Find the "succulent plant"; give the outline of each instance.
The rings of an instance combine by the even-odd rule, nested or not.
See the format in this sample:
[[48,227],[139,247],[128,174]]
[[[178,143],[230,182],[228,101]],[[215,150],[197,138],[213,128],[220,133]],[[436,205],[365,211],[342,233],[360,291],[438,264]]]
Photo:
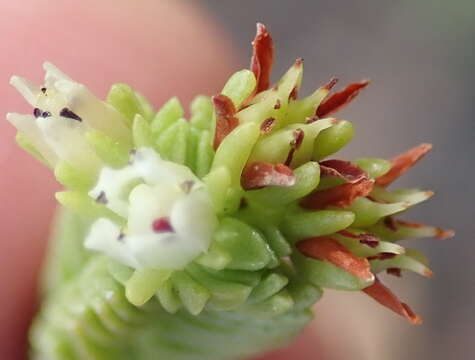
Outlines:
[[236,359],[285,345],[313,318],[312,306],[320,299],[324,288],[363,292],[416,325],[421,319],[380,281],[380,272],[400,276],[405,269],[427,276],[432,275],[424,254],[400,246],[400,239],[425,237],[446,238],[453,232],[394,218],[399,214],[432,196],[432,192],[411,189],[388,190],[388,186],[428,152],[432,146],[424,143],[388,161],[371,157],[349,161],[331,158],[353,138],[353,124],[332,116],[368,85],[368,81],[355,82],[333,93],[337,80],[333,78],[306,97],[298,98],[304,63],[299,58],[275,85],[270,86],[270,74],[273,61],[273,40],[264,25],[258,24],[250,68],[234,73],[216,97],[198,96],[192,101],[189,120],[178,99],[173,97],[156,112],[143,96],[124,84],[113,85],[105,102],[51,64],[45,63],[45,83],[40,87],[16,76],[10,81],[34,108],[32,115],[8,114],[7,119],[18,129],[17,140],[20,146],[50,167],[66,190],[55,194],[60,205],[43,287],[43,304],[31,330],[32,357],[39,359]]

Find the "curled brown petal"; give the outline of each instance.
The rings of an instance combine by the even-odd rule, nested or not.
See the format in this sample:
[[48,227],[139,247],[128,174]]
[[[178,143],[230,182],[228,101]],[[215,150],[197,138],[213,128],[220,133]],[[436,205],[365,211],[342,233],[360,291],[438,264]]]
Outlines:
[[395,157],[391,160],[392,166],[390,170],[385,174],[381,176],[376,179],[376,184],[380,186],[387,186],[390,184],[411,168],[419,160],[432,149],[432,144],[423,143]]
[[295,185],[295,176],[292,169],[282,164],[273,164],[261,162],[255,162],[246,166],[243,171],[241,178],[241,185],[246,190],[256,189],[268,186],[281,186],[286,187]]
[[370,265],[367,259],[356,256],[335,240],[329,237],[322,236],[324,237],[316,237],[303,240],[297,243],[297,248],[305,255],[315,259],[329,262],[338,267],[361,279],[370,281],[375,278],[370,269]]
[[362,80],[364,81],[352,83],[342,90],[335,93],[329,96],[321,103],[317,109],[316,114],[319,118],[327,116],[339,110],[351,102],[359,93],[359,92],[369,84],[369,80]]
[[293,131],[293,138],[289,145],[290,145],[289,153],[288,154],[286,159],[284,163],[285,165],[290,166],[291,162],[292,162],[295,151],[297,151],[300,147],[301,146],[304,139],[305,134],[303,130],[299,128]]
[[255,38],[252,43],[253,47],[253,52],[250,67],[255,76],[257,81],[256,92],[260,92],[269,88],[271,70],[273,63],[273,40],[266,27],[262,23],[257,23],[257,30]]
[[385,306],[393,311],[409,320],[413,324],[422,324],[422,319],[414,313],[411,309],[407,304],[403,303],[376,277],[374,283],[368,287],[362,290],[365,293],[384,306]]
[[350,162],[336,159],[321,161],[320,164],[321,177],[337,177],[344,180],[348,183],[354,183],[368,177],[367,173],[360,168],[356,165]]
[[220,95],[213,96],[212,100],[214,105],[216,117],[216,125],[214,143],[214,149],[217,149],[222,141],[233,129],[239,125],[239,119],[235,116],[236,112],[235,106],[230,98],[222,94],[218,94]]
[[300,204],[305,208],[316,210],[329,206],[343,207],[350,206],[357,197],[366,196],[371,192],[374,182],[375,181],[371,179],[364,178],[355,183],[348,183],[340,185],[320,191],[316,191],[303,198]]

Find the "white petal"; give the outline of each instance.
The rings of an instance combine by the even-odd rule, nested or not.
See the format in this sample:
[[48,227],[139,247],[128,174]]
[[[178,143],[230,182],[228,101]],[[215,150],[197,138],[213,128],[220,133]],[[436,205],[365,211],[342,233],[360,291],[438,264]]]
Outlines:
[[54,86],[57,90],[63,96],[68,108],[81,117],[85,124],[90,127],[100,131],[117,140],[122,141],[127,144],[131,143],[131,133],[126,124],[126,119],[109,104],[104,102],[97,97],[83,85],[66,79],[62,79],[55,82]]
[[126,238],[120,239],[121,234],[120,229],[116,224],[109,220],[104,218],[101,218],[94,222],[88,235],[85,240],[84,245],[87,249],[98,251],[104,253],[109,256],[126,265],[136,268],[139,267],[127,245]]
[[39,153],[53,166],[57,163],[58,159],[57,155],[49,145],[44,140],[42,131],[38,127],[34,116],[30,115],[14,113],[7,113],[7,120],[11,123],[16,127],[18,131],[22,132],[26,137],[34,146]]
[[47,87],[49,87],[53,85],[57,80],[70,80],[72,79],[54,65],[52,63],[48,62],[44,62],[43,64],[43,68],[45,72],[45,83]]
[[127,238],[129,248],[140,265],[142,267],[161,269],[181,269],[187,265],[196,255],[196,250],[189,247],[187,242],[175,234],[170,233],[164,234],[132,235]]
[[214,210],[213,206],[208,194],[203,188],[192,192],[186,196],[177,200],[172,210],[170,217],[170,221],[173,228],[179,236],[185,240],[190,248],[196,249],[196,255],[202,251],[206,251],[210,245],[213,234],[218,222]]
[[188,167],[168,161],[163,160],[157,152],[150,148],[141,148],[136,151],[133,162],[133,165],[144,179],[149,183],[153,184],[164,183],[176,185],[191,180],[199,183],[198,179]]
[[84,137],[84,126],[79,122],[72,119],[53,116],[36,119],[36,123],[41,130],[44,138],[48,145],[54,150],[58,157],[80,168],[87,169],[93,172],[97,170],[101,166],[101,162],[89,146]]
[[135,170],[132,167],[128,166],[118,170],[106,167],[101,170],[99,180],[95,187],[89,192],[89,196],[95,199],[100,195],[102,191],[105,193],[107,200],[107,207],[122,217],[127,218],[128,214],[128,194],[125,190],[128,186],[139,178]]
[[128,222],[128,230],[130,234],[153,233],[152,225],[155,220],[162,217],[168,217],[177,198],[184,196],[181,190],[178,186],[164,185],[157,185],[153,187],[145,184],[140,184],[133,189],[129,197],[130,204]]
[[10,80],[10,84],[16,88],[16,89],[25,99],[31,106],[36,107],[37,98],[41,91],[41,87],[21,77],[17,76],[12,76]]

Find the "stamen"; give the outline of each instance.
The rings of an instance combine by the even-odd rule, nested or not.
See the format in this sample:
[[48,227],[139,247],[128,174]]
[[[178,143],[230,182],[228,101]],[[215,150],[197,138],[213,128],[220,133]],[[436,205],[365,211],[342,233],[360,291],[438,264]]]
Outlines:
[[80,117],[72,111],[71,110],[67,108],[63,108],[60,112],[60,116],[68,118],[82,122],[82,118]]
[[33,113],[33,114],[35,117],[36,118],[40,117],[42,115],[42,111],[38,108],[34,108]]
[[188,181],[184,181],[180,186],[184,193],[189,194],[191,190],[195,183],[193,180],[186,180]]
[[101,191],[97,197],[96,198],[96,202],[102,204],[107,204],[108,202],[108,200],[104,191]]

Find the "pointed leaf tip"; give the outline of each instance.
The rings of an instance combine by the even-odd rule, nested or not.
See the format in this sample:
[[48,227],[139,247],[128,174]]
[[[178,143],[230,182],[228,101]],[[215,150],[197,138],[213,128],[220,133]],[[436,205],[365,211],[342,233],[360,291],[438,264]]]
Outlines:
[[[321,103],[316,112],[316,115],[321,118],[321,117],[325,117],[339,110],[351,102],[359,93],[363,89],[371,82],[368,80],[363,80],[363,81],[352,83],[342,90],[330,95]],[[329,85],[332,87],[335,85],[335,82],[330,81]]]
[[273,40],[266,27],[261,23],[257,23],[257,30],[255,38],[252,43],[253,47],[253,52],[250,67],[254,73],[257,80],[256,93],[268,89],[270,82],[270,75],[273,63],[274,52],[273,47]]
[[376,179],[376,184],[380,186],[388,186],[398,178],[405,173],[412,167],[424,156],[432,149],[432,145],[427,143],[423,143],[395,157],[391,160],[392,166],[390,170],[385,174],[381,176]]
[[406,318],[410,322],[415,325],[418,325],[422,323],[422,319],[412,311],[412,309],[406,304],[402,302],[376,277],[374,283],[368,287],[362,290],[365,293],[371,297],[382,305],[390,309],[396,313]]
[[303,240],[297,243],[297,247],[303,254],[318,260],[327,261],[359,278],[367,281],[371,281],[375,278],[371,272],[369,263],[367,259],[356,256],[334,239],[322,236]]
[[317,210],[329,206],[334,206],[343,207],[351,205],[357,197],[369,195],[373,188],[374,180],[369,178],[367,174],[359,167],[349,162],[340,160],[328,160],[320,163],[321,177],[331,176],[340,178],[347,183],[327,189],[319,191],[315,191],[303,199],[300,204],[305,208]]

